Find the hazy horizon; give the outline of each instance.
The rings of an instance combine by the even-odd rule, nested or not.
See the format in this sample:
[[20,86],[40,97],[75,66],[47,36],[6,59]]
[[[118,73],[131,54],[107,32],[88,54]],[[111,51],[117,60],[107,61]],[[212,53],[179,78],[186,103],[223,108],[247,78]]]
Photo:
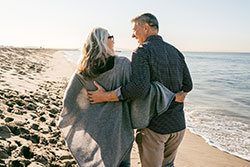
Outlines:
[[[9,48],[7,47],[14,48],[28,48],[41,49],[39,48],[44,49],[51,49],[66,50],[79,50],[82,48],[65,48],[47,47],[31,46],[18,46],[4,45],[0,45],[0,48],[3,47]],[[179,50],[184,53],[186,52],[187,53],[235,53],[250,54],[250,50],[249,52],[239,52],[233,51],[229,52],[221,51],[191,51]],[[119,48],[115,48],[115,51],[131,51],[132,53],[133,49]]]
[[100,1],[96,0],[92,1],[80,0],[71,1],[63,0],[55,0],[51,1],[47,0],[36,0],[38,1],[26,0],[21,1],[15,0],[10,0],[6,1],[0,1],[0,17],[2,21],[0,24],[1,29],[0,34],[0,45],[6,46],[23,47],[35,47],[67,49],[73,48],[80,49],[86,37],[93,27],[101,26],[107,29],[115,38],[115,49],[134,50],[138,45],[136,40],[131,37],[132,29],[131,19],[139,14],[146,12],[150,12],[156,16],[160,24],[160,29],[159,33],[165,41],[173,45],[180,50],[186,52],[225,52],[250,53],[250,35],[249,31],[250,27],[250,1],[244,0],[235,1],[233,0],[210,1],[206,0],[197,1],[193,0],[187,1],[181,0],[177,1],[165,0],[157,0],[153,2],[148,0],[142,2],[129,0],[119,2],[114,0]]

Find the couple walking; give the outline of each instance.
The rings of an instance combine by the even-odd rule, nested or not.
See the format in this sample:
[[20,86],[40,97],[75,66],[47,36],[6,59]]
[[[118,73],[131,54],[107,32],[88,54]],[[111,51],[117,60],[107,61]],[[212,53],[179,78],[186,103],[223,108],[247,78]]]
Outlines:
[[125,167],[130,166],[130,155],[134,139],[134,129],[137,129],[136,140],[138,145],[141,163],[143,167],[147,167],[174,166],[174,161],[178,147],[183,138],[186,126],[183,108],[183,104],[185,96],[192,88],[192,82],[190,74],[183,55],[173,46],[163,41],[162,37],[158,35],[159,25],[155,16],[149,13],[144,13],[132,19],[133,27],[133,32],[132,37],[138,41],[139,46],[133,53],[131,63],[127,58],[115,56],[113,47],[114,43],[114,37],[108,33],[108,31],[102,28],[94,28],[85,41],[82,51],[82,56],[79,61],[78,68],[71,78],[65,93],[62,112],[59,121],[59,126],[69,149],[79,165],[83,167]]

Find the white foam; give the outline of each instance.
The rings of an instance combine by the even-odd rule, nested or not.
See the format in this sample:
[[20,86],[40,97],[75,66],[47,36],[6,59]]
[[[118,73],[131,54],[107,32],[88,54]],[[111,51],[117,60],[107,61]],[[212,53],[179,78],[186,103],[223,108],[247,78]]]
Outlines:
[[207,143],[223,151],[242,158],[250,161],[250,120],[244,120],[238,117],[234,117],[226,115],[227,112],[223,110],[217,109],[210,107],[199,106],[188,103],[185,108],[185,110],[187,121],[187,126],[191,132],[196,134],[204,138]]

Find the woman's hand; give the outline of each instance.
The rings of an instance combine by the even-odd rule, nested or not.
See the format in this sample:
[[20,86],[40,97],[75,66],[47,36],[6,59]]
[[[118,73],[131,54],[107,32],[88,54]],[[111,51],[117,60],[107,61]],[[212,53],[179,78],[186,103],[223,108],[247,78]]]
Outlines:
[[178,102],[183,103],[187,94],[188,93],[183,92],[185,91],[181,91],[175,94],[176,95],[175,98],[175,102]]

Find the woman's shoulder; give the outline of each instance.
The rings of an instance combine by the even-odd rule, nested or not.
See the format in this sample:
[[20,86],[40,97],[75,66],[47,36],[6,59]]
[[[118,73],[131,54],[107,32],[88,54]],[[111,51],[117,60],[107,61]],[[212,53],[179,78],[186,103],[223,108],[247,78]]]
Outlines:
[[115,56],[115,64],[119,66],[125,66],[123,65],[127,66],[125,65],[130,65],[130,60],[128,58],[121,56]]

